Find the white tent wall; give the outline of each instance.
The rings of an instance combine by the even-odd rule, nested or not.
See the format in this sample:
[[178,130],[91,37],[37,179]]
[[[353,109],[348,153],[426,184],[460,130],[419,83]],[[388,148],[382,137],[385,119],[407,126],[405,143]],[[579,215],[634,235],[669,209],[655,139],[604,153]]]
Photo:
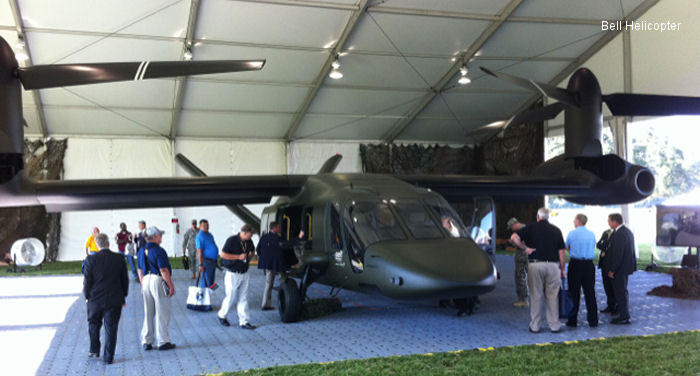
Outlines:
[[680,24],[680,30],[674,31],[631,31],[632,79],[632,91],[638,93],[648,93],[674,95],[700,96],[700,48],[700,24],[697,19],[700,14],[700,2],[696,0],[662,0],[639,19],[649,22],[664,23],[668,22]]
[[[95,179],[114,178],[161,177],[172,176],[172,161],[169,142],[162,140],[132,139],[116,139],[70,138],[64,159],[64,179]],[[58,260],[75,260],[85,258],[85,242],[91,232],[92,227],[96,226],[113,238],[119,228],[119,223],[125,222],[130,231],[135,232],[138,220],[144,220],[149,224],[155,225],[166,231],[170,230],[170,221],[173,209],[161,208],[153,209],[109,210],[69,212],[64,212],[61,221],[61,238],[58,256]],[[164,246],[168,249],[172,248],[172,238],[164,236]],[[116,243],[110,247],[116,250]]]
[[287,163],[289,174],[312,174],[317,172],[325,161],[332,156],[338,153],[344,156],[336,170],[336,172],[340,172],[353,173],[362,171],[361,161],[359,151],[360,142],[342,142],[300,141],[291,143],[288,148]]
[[[285,146],[284,142],[231,141],[178,140],[175,145],[176,152],[184,155],[208,175],[212,176],[243,175],[261,175],[286,174],[286,163]],[[208,219],[210,226],[210,231],[213,235],[217,244],[221,247],[229,236],[238,232],[244,223],[224,206],[209,206],[205,207],[180,207],[174,209],[175,215],[180,220],[181,236],[191,224],[191,219]],[[250,210],[259,217],[266,204],[245,205]],[[175,176],[191,176],[177,165],[175,171]],[[257,244],[257,235],[253,240]],[[183,249],[178,248],[178,255]]]
[[[64,179],[85,179],[190,176],[174,163],[174,155],[181,152],[209,175],[240,175],[285,174],[286,170],[285,144],[281,142],[265,142],[178,140],[175,144],[175,154],[168,140],[134,139],[70,138],[64,161]],[[221,247],[227,237],[239,230],[243,223],[223,206],[204,207],[161,208],[64,212],[62,217],[61,241],[57,260],[75,260],[84,258],[85,241],[95,225],[112,238],[118,231],[119,222],[125,222],[131,232],[136,231],[138,220],[145,220],[148,225],[154,225],[166,231],[162,246],[172,255],[181,254],[181,238],[193,219],[207,218],[210,223],[210,230]],[[175,237],[171,223],[173,216],[180,219],[180,234]],[[265,205],[247,205],[250,210],[259,215]]]

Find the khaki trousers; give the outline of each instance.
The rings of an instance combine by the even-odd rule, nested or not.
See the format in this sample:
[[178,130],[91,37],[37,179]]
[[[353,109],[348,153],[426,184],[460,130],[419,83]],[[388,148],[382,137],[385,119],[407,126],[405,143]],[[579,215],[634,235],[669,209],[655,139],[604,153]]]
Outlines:
[[[528,284],[530,295],[530,310],[531,320],[529,325],[531,330],[535,331],[539,331],[542,323],[543,313],[545,313],[547,323],[551,331],[556,331],[560,330],[558,295],[561,284],[561,274],[559,266],[559,262],[536,262],[528,264]],[[543,302],[545,310],[543,311]]]
[[159,346],[172,341],[171,340],[168,329],[169,322],[171,314],[171,300],[166,294],[163,287],[163,277],[153,274],[146,274],[142,280],[142,288],[144,308],[144,321],[141,334],[142,338],[142,344],[154,344],[154,331],[158,340],[157,345]]

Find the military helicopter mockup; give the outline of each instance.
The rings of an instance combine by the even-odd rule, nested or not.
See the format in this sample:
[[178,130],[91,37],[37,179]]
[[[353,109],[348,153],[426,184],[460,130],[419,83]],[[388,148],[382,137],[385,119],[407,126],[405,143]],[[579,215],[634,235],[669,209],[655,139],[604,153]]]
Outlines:
[[[485,220],[486,215],[476,215],[466,227],[445,200],[474,200],[476,209],[493,199],[558,195],[576,203],[595,204],[629,203],[643,199],[653,192],[655,178],[647,168],[632,164],[615,155],[603,155],[600,143],[602,128],[602,101],[606,101],[615,115],[700,114],[700,98],[623,94],[601,95],[598,82],[590,71],[581,68],[572,77],[566,90],[499,73],[493,75],[536,90],[561,101],[542,109],[519,114],[510,119],[510,124],[553,117],[562,110],[566,111],[566,153],[542,164],[528,177],[496,176],[411,176],[333,173],[340,157],[332,157],[316,175],[287,175],[207,177],[192,164],[188,169],[198,177],[175,178],[33,181],[24,175],[20,83],[29,89],[167,76],[260,69],[265,61],[248,62],[107,63],[101,64],[19,67],[8,44],[0,38],[0,207],[44,205],[48,211],[212,205],[228,205],[247,222],[257,223],[264,230],[271,220],[282,221],[285,238],[289,239],[304,228],[306,240],[299,256],[301,266],[291,273],[301,280],[287,279],[280,290],[280,313],[283,321],[296,321],[308,286],[315,282],[341,288],[378,293],[397,299],[475,297],[494,290],[497,270],[483,248],[488,242],[488,236],[481,237],[475,222]],[[241,204],[269,202],[272,196],[283,196],[265,210],[260,221]],[[186,157],[178,157],[179,162],[187,165]]]

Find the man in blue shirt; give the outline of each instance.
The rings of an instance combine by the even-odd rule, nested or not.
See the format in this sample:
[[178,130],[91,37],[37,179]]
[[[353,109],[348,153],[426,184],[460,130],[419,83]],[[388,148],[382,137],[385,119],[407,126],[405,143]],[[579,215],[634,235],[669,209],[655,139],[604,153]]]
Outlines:
[[213,289],[217,288],[215,281],[215,274],[219,252],[213,236],[209,231],[209,222],[205,219],[201,219],[199,223],[200,230],[195,239],[197,254],[199,265],[199,272],[201,276],[200,287],[207,287]]
[[141,281],[145,319],[142,331],[142,346],[144,350],[152,350],[154,341],[154,323],[158,326],[156,332],[158,336],[158,350],[167,350],[175,348],[174,344],[170,342],[168,327],[171,314],[171,297],[176,293],[171,277],[172,270],[165,250],[160,247],[163,231],[153,226],[145,230],[146,245],[138,252],[138,273]]
[[567,277],[568,277],[569,290],[574,304],[572,313],[565,324],[570,327],[576,327],[580,301],[580,292],[582,287],[584,293],[587,311],[587,319],[590,327],[598,327],[598,321],[597,305],[595,293],[595,267],[593,260],[595,255],[596,239],[594,233],[586,228],[587,218],[584,214],[576,214],[574,221],[575,229],[568,234],[566,241],[566,245],[570,258]]

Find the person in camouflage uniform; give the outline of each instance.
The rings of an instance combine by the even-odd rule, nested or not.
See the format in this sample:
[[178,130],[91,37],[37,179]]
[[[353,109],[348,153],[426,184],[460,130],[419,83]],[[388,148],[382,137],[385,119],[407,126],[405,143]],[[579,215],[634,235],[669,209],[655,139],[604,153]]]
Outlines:
[[191,279],[195,279],[197,271],[197,250],[195,240],[199,230],[197,226],[197,220],[193,218],[191,227],[184,233],[182,245],[183,247],[183,256],[185,256],[185,252],[187,252],[187,257],[189,258],[191,267],[190,269],[192,273]]
[[[514,259],[515,267],[514,277],[516,286],[517,301],[512,304],[516,307],[528,307],[528,293],[527,280],[528,260],[528,256],[524,250],[516,246],[516,250]],[[526,225],[520,223],[515,217],[509,219],[507,223],[507,228],[513,232],[517,231]]]

